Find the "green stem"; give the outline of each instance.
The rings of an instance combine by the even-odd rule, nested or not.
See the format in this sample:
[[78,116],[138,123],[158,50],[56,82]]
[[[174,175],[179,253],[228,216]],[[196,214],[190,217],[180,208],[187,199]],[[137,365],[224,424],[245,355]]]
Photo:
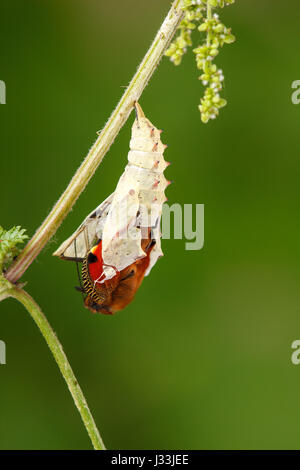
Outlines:
[[209,20],[212,19],[212,8],[210,3],[209,2],[208,0],[207,5],[207,17]]
[[28,293],[14,285],[9,286],[0,292],[0,301],[8,297],[12,297],[20,301],[27,310],[39,328],[51,351],[65,380],[79,412],[85,427],[89,435],[95,450],[105,450],[105,447],[101,437],[82,391],[78,383],[66,356],[63,350],[62,346],[47,319],[37,304]]
[[[212,8],[208,0],[207,3],[207,19],[210,20],[212,19]],[[207,35],[207,43],[208,47],[210,45],[211,37],[211,32],[209,31]]]
[[28,243],[15,262],[6,273],[6,277],[10,282],[15,283],[23,274],[57,230],[60,225],[73,206],[101,162],[116,137],[128,118],[136,100],[138,100],[152,75],[157,67],[177,28],[183,16],[182,5],[183,7],[183,0],[175,0],[172,5],[153,42],[117,106],[85,159],[73,177],[67,188],[42,224]]

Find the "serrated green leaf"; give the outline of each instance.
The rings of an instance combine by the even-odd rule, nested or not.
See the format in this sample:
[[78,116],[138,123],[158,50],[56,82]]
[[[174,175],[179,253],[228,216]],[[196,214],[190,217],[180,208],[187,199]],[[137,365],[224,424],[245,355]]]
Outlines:
[[21,244],[29,237],[25,233],[27,229],[23,229],[19,226],[16,226],[8,230],[4,230],[0,225],[0,265],[1,271],[7,268],[8,266],[18,254],[20,250],[16,245]]

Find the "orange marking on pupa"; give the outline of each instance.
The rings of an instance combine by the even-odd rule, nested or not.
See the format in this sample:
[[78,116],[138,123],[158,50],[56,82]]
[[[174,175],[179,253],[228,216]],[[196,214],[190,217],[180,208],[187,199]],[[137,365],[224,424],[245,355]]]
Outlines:
[[[141,247],[146,254],[121,271],[117,271],[114,277],[102,283],[97,282],[99,275],[103,272],[102,249],[102,242],[99,243],[95,252],[97,254],[96,263],[92,258],[91,262],[87,261],[87,266],[88,276],[84,274],[88,284],[90,281],[91,288],[87,293],[84,303],[87,308],[94,313],[99,313],[111,315],[127,306],[133,299],[143,279],[150,262],[150,254],[155,245],[151,236],[151,229],[147,227],[143,236]],[[99,301],[97,298],[97,294],[103,300]]]

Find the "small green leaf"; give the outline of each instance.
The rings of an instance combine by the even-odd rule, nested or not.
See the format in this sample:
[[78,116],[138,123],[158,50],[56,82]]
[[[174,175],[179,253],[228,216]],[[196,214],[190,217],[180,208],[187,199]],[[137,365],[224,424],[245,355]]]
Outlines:
[[16,245],[21,244],[29,237],[25,233],[26,229],[23,229],[19,226],[14,227],[9,230],[4,230],[0,225],[0,267],[2,272],[3,267],[5,270],[8,266],[18,254],[20,250]]

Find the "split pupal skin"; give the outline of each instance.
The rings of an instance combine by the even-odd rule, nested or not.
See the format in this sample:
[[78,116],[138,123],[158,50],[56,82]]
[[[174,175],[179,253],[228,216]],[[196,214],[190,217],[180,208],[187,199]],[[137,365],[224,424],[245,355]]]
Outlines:
[[[136,117],[132,127],[132,134],[130,142],[130,150],[128,154],[128,163],[118,183],[103,232],[103,260],[106,265],[115,265],[120,271],[145,255],[141,245],[142,235],[142,228],[152,227],[153,231],[153,236],[156,242],[155,246],[151,253],[149,266],[146,272],[147,275],[158,258],[163,255],[160,243],[160,233],[159,229],[163,203],[166,201],[165,190],[169,183],[163,173],[168,164],[164,159],[163,154],[166,147],[161,141],[161,133],[145,116],[139,104],[135,103]],[[110,267],[104,269],[107,280],[115,274]]]
[[115,193],[113,193],[108,197],[95,209],[87,216],[75,232],[66,240],[65,240],[53,254],[53,256],[57,256],[62,259],[71,261],[82,262],[96,242],[97,240],[102,238],[102,231]]

